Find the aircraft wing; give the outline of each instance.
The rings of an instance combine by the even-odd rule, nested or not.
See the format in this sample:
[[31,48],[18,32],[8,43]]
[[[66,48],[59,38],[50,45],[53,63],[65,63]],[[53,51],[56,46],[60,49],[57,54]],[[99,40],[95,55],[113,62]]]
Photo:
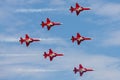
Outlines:
[[81,36],[78,32],[77,34],[77,38],[81,37]]
[[30,43],[27,43],[26,41],[26,46],[28,47]]
[[79,69],[83,68],[82,64],[80,64],[79,67]]
[[25,37],[27,40],[29,37],[27,33]]
[[53,57],[49,57],[50,59],[51,62],[53,59]]
[[52,28],[48,26],[47,25],[47,29],[50,30]]
[[84,75],[83,74],[83,72],[80,72],[80,76]]
[[80,6],[77,2],[76,4],[76,8],[79,8]]
[[77,41],[77,44],[80,45],[81,41]]
[[47,20],[47,23],[50,23],[51,22],[49,18],[47,18],[46,22]]
[[52,49],[49,49],[49,53],[53,53]]
[[76,15],[79,15],[80,11],[76,11]]

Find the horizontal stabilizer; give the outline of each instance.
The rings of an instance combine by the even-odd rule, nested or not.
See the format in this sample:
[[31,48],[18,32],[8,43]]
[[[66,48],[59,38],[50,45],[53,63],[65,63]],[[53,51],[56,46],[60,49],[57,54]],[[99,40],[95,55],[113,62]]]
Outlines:
[[20,41],[20,42],[22,45],[24,41],[22,37],[21,37],[19,41]]
[[70,10],[71,12],[71,14],[74,10],[75,9],[71,6]]
[[45,25],[45,24],[42,20],[42,24],[41,25],[43,29]]
[[75,39],[73,35],[71,39],[73,43],[75,41]]
[[46,52],[44,52],[44,56],[43,54],[44,58],[48,58],[46,57],[48,56]]
[[75,74],[76,74],[78,70],[76,69],[78,68],[74,67],[74,70],[73,70]]

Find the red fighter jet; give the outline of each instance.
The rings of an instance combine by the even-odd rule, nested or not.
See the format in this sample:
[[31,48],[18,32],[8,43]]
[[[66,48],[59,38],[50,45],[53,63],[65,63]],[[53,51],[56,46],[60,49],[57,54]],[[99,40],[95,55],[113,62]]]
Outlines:
[[46,22],[43,22],[42,20],[42,25],[41,23],[43,29],[46,25],[47,27],[47,29],[50,30],[51,28],[52,27],[56,25],[61,25],[61,23],[59,22],[51,22],[49,18],[48,19],[47,17]]
[[84,72],[91,71],[93,71],[93,69],[84,68],[81,63],[79,66],[79,68],[78,70],[75,66],[74,69],[75,70],[73,70],[75,74],[78,72],[80,73],[80,76],[82,76]]
[[22,45],[24,41],[25,43],[26,41],[26,46],[28,47],[30,43],[34,42],[35,41],[41,41],[38,39],[34,39],[29,37],[28,34],[26,34],[24,40],[21,36],[19,41]]
[[80,12],[86,10],[90,10],[90,8],[86,8],[82,7],[77,3],[76,2],[76,7],[74,8],[71,6],[70,10],[72,14],[73,11],[76,11],[76,15],[78,16]]
[[58,54],[54,52],[50,49],[49,48],[49,52],[48,55],[45,51],[43,55],[45,59],[48,57],[50,58],[50,61],[52,61],[54,57],[61,56],[63,56],[63,54]]
[[73,43],[76,39],[78,45],[80,45],[81,42],[85,40],[91,40],[91,38],[88,38],[81,36],[78,32],[76,37],[72,36],[71,40],[72,40]]

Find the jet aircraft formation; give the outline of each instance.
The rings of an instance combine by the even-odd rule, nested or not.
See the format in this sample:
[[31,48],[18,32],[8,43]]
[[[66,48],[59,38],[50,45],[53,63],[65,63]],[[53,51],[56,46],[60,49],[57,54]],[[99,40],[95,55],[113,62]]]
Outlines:
[[[46,20],[46,22],[44,22],[42,21],[41,25],[43,29],[46,25],[48,31],[54,26],[61,25],[61,23],[59,22],[55,22],[51,21],[48,17]],[[29,43],[36,42],[40,41],[42,40],[32,38],[31,39],[27,33],[25,36],[25,38],[20,37],[19,43],[20,42],[22,45],[25,41],[27,47],[31,44]],[[69,10],[70,10],[70,11],[72,14],[75,10],[77,17],[80,13],[81,12],[85,10],[90,10],[90,8],[87,8],[80,6],[77,2],[75,8],[71,6]],[[51,50],[50,48],[48,53],[46,52],[44,52],[43,57],[44,55],[45,60],[48,56],[51,62],[53,59],[54,58],[58,56],[64,56],[64,54],[59,54],[55,52],[53,52],[52,48]],[[73,41],[71,42],[77,41],[77,44],[80,45],[82,41],[89,40],[91,40],[91,38],[84,37],[79,34],[81,33],[77,33],[76,37],[72,36],[71,40]],[[78,70],[75,66],[73,71],[76,75],[77,72],[79,72],[81,77],[83,74],[83,73],[90,71],[93,71],[93,69],[84,68],[81,63],[80,65],[79,63],[79,67]]]

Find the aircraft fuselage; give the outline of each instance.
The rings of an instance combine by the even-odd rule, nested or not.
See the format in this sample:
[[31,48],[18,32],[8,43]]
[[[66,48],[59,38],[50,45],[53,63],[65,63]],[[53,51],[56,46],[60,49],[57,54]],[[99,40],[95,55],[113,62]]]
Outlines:
[[55,57],[55,53],[53,53],[49,56],[51,57]]
[[83,68],[78,70],[80,71],[78,72],[82,72],[80,73],[87,71]]
[[81,41],[83,40],[83,37],[81,37],[76,40]]
[[51,22],[46,25],[49,27],[53,26],[53,23]]
[[32,42],[32,39],[28,38],[30,39],[26,39],[27,44],[28,43]]
[[82,8],[80,7],[75,10],[77,11],[82,11]]

